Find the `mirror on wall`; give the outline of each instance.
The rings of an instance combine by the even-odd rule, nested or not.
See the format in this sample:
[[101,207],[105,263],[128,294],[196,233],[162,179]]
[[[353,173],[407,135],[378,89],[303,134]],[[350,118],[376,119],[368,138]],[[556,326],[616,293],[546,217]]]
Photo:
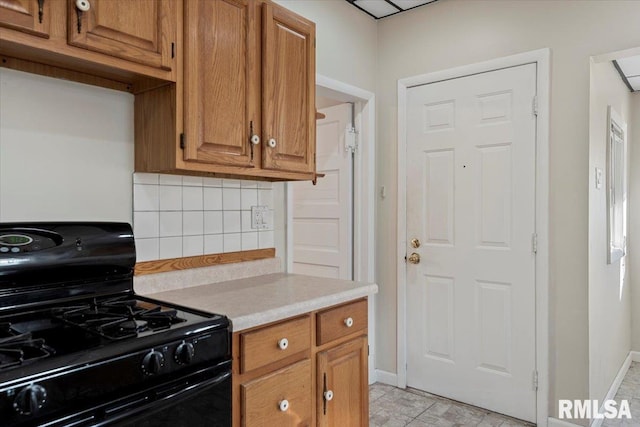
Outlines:
[[608,131],[607,152],[607,204],[609,249],[607,262],[611,264],[617,261],[626,254],[626,216],[627,194],[626,171],[627,136],[627,125],[619,114],[609,105],[607,109],[607,126]]

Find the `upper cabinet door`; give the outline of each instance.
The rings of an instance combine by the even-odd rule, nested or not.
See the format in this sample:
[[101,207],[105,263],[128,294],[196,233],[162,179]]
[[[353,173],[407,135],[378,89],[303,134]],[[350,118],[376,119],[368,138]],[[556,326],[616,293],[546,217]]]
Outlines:
[[263,168],[300,172],[315,172],[315,24],[277,5],[266,3],[263,6],[263,88],[262,109],[264,130],[263,153]]
[[14,29],[38,36],[47,38],[49,37],[50,11],[49,5],[51,0],[0,0],[0,26],[6,27]]
[[170,70],[174,56],[176,25],[176,2],[171,0],[85,0],[83,10],[79,9],[76,0],[68,0],[68,44],[161,69]]
[[185,53],[184,128],[185,136],[184,159],[222,165],[251,167],[259,165],[258,145],[251,144],[252,135],[260,136],[259,104],[260,100],[259,33],[256,27],[257,3],[253,0],[186,0],[185,5]]

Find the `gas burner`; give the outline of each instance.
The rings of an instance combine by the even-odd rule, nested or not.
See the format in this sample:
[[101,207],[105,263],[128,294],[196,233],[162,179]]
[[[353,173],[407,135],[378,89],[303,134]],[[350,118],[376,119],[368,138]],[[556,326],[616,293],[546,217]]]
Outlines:
[[52,309],[53,317],[108,339],[116,340],[135,337],[140,333],[147,331],[156,331],[169,328],[174,324],[186,321],[184,319],[177,317],[177,311],[165,307],[142,303],[134,299],[120,297],[101,301],[94,299],[91,303],[78,306],[56,308]]
[[0,370],[47,357],[54,353],[52,349],[46,346],[43,339],[33,339],[30,333],[16,334],[11,328],[11,323],[0,323]]

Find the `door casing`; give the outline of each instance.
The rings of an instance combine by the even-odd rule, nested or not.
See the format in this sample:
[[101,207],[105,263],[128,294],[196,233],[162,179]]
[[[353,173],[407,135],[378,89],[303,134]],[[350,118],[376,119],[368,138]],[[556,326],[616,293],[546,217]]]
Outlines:
[[482,73],[520,65],[537,63],[537,105],[536,144],[536,194],[535,207],[537,242],[537,250],[535,276],[536,316],[536,368],[538,376],[536,419],[539,426],[546,427],[548,423],[549,409],[548,401],[549,391],[549,153],[550,49],[546,48],[537,50],[402,79],[398,80],[398,145],[397,232],[397,383],[397,387],[406,388],[407,383],[406,318],[406,267],[405,258],[407,251],[406,216],[406,165],[407,131],[406,126],[407,88]]

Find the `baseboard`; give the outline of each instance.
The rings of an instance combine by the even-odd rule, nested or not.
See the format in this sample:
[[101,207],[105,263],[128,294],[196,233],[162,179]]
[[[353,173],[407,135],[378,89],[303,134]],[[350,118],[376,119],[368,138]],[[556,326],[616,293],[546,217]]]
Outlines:
[[632,351],[630,352],[631,356],[633,362],[640,362],[640,351]]
[[548,417],[548,427],[580,427],[580,426],[576,424],[570,423],[569,422],[550,417],[549,419]]
[[376,369],[375,373],[376,381],[381,383],[390,385],[398,387],[397,386],[397,374],[377,369]]
[[[633,359],[633,353],[635,352],[630,352],[624,361],[621,367],[605,397],[600,408],[599,413],[605,413],[604,402],[607,400],[613,400],[620,386],[621,385]],[[591,427],[600,427],[603,423],[604,419],[594,419],[591,424]]]

